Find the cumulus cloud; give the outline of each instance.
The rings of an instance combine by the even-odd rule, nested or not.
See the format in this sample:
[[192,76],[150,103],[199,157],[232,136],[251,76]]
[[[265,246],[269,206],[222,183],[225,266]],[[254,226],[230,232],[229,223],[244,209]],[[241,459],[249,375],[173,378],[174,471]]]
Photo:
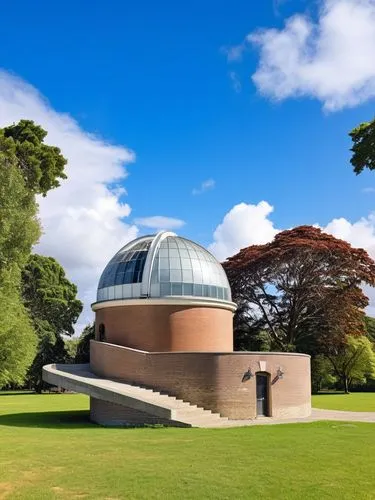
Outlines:
[[[274,209],[267,201],[262,201],[257,204],[251,204],[241,203],[235,206],[224,216],[223,220],[214,231],[213,241],[209,247],[210,251],[221,261],[235,254],[242,248],[252,245],[270,242],[281,229],[276,228],[270,217]],[[348,242],[355,248],[364,248],[375,261],[375,212],[367,216],[353,223],[344,218],[335,218],[324,227],[318,224],[314,226],[321,227],[323,231]],[[375,289],[367,286],[363,290],[370,300],[370,304],[366,312],[375,317]]]
[[221,261],[238,252],[240,249],[253,244],[263,244],[272,240],[278,231],[269,217],[273,211],[273,207],[267,201],[262,201],[255,205],[243,203],[237,204],[224,216],[223,220],[216,228],[213,235],[213,241],[209,247],[210,251]]
[[375,96],[375,59],[373,54],[375,43],[375,0],[322,0],[316,21],[306,15],[295,15],[287,19],[283,29],[265,29],[249,34],[243,43],[232,49],[232,60],[242,55],[244,47],[254,44],[260,49],[260,59],[258,67],[252,78],[260,93],[275,100],[282,100],[290,97],[307,96],[320,100],[325,110],[332,111],[355,106]]
[[180,219],[162,216],[150,216],[152,217],[136,218],[134,222],[138,225],[158,230],[172,229],[176,229],[180,228],[185,225],[185,221]]
[[[333,219],[323,230],[338,238],[348,241],[353,247],[364,248],[375,261],[375,212],[366,217],[360,219],[359,221],[352,223],[344,218]],[[368,314],[375,317],[375,289],[367,286],[364,289],[365,294],[370,298],[370,304],[367,310]]]
[[64,267],[70,279],[78,285],[79,295],[85,306],[76,329],[81,329],[92,317],[89,304],[95,300],[95,291],[99,276],[106,263],[121,246],[138,235],[138,228],[123,221],[131,212],[129,205],[122,202],[121,198],[125,193],[120,184],[127,175],[124,165],[134,160],[134,153],[125,147],[112,145],[101,139],[84,131],[70,115],[56,112],[36,89],[24,81],[4,71],[0,71],[0,126],[5,126],[24,118],[33,120],[48,131],[46,142],[60,147],[68,162],[66,170],[69,179],[62,182],[60,187],[49,192],[46,198],[39,198],[40,216],[43,228],[43,234],[39,243],[34,250],[39,253],[55,257]]
[[210,179],[203,181],[199,187],[192,190],[192,194],[195,195],[199,195],[204,193],[205,192],[214,188],[216,183],[214,179]]

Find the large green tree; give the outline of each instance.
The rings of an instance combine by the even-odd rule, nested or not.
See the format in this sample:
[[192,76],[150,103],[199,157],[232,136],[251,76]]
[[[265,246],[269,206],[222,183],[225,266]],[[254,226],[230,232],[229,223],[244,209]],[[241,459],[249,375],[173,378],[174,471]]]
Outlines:
[[63,335],[71,336],[74,332],[74,325],[82,310],[82,303],[77,297],[77,287],[66,278],[64,270],[58,262],[52,258],[35,254],[30,256],[28,261],[22,273],[22,296],[39,339],[37,353],[28,374],[29,385],[40,393],[45,385],[42,380],[42,366],[49,363],[59,363],[71,360]]
[[20,284],[21,270],[25,263],[33,245],[38,239],[40,233],[35,200],[25,185],[12,144],[0,135],[0,388],[11,383],[17,384],[21,383],[34,356],[37,340],[26,311],[20,297]]
[[76,363],[89,363],[90,359],[90,340],[95,339],[95,324],[88,324],[84,329],[78,341],[77,350],[75,359]]
[[375,354],[373,350],[373,346],[369,339],[365,336],[359,337],[348,336],[344,345],[338,346],[335,352],[328,355],[328,358],[331,362],[335,373],[342,383],[345,393],[349,392],[352,382],[366,382],[367,378],[375,378]]
[[40,234],[40,226],[37,215],[36,193],[46,195],[48,190],[58,186],[60,179],[65,178],[64,167],[66,161],[58,148],[44,144],[46,133],[42,128],[27,120],[22,120],[19,124],[0,129],[0,317],[0,387],[12,383],[21,383],[29,365],[35,355],[35,348],[37,337],[33,329],[20,295],[21,285],[21,272],[27,261],[33,245],[38,241]]
[[77,287],[67,279],[64,269],[54,258],[33,254],[29,258],[27,263],[22,272],[22,297],[33,321],[38,320],[43,320],[48,322],[53,328],[56,335],[66,335],[71,336],[74,332],[74,325],[78,318],[82,310],[82,303],[77,297]]
[[24,307],[17,292],[10,289],[6,291],[0,289],[0,388],[12,384],[22,384],[28,369],[34,358],[37,342],[37,337]]
[[375,343],[375,318],[369,316],[365,316],[364,320],[365,322],[365,329],[367,337],[369,338],[371,342]]
[[353,169],[356,174],[360,174],[364,169],[375,170],[375,120],[371,121],[362,123],[357,127],[352,130],[349,134],[352,140],[353,144],[351,149],[352,153],[351,162]]
[[12,142],[15,153],[18,159],[18,165],[23,175],[27,188],[32,192],[41,194],[45,196],[49,190],[59,186],[59,179],[66,179],[64,168],[67,162],[58,147],[45,144],[44,140],[47,135],[45,130],[30,120],[21,120],[18,124],[7,127],[3,129],[3,136]]

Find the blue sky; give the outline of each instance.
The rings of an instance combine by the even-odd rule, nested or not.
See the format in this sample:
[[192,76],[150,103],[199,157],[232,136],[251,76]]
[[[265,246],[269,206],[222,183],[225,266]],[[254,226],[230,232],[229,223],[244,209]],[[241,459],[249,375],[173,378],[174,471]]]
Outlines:
[[[359,123],[373,118],[375,81],[374,56],[375,8],[373,0],[265,1],[201,2],[144,1],[140,2],[102,1],[29,2],[21,0],[3,5],[0,23],[0,59],[6,80],[2,92],[8,107],[0,113],[1,123],[21,116],[44,119],[36,108],[46,106],[44,117],[53,109],[55,118],[67,114],[77,122],[81,131],[100,137],[107,150],[116,155],[110,144],[123,146],[128,177],[119,181],[119,176],[89,180],[95,183],[123,185],[128,193],[114,196],[127,207],[118,210],[115,219],[125,223],[124,233],[112,245],[135,235],[154,231],[142,225],[139,219],[155,216],[178,218],[186,223],[177,231],[208,246],[214,242],[214,231],[233,208],[240,203],[257,206],[263,200],[275,209],[260,217],[260,224],[267,223],[271,232],[296,225],[317,223],[326,228],[334,219],[343,218],[349,226],[343,231],[351,242],[373,245],[374,174],[353,175],[349,162],[349,130]],[[361,55],[361,43],[366,44],[370,55],[359,69],[355,57],[350,53],[350,35],[342,34],[349,19],[354,19],[354,29],[365,34],[356,42]],[[79,262],[48,245],[42,251],[56,254],[82,286],[82,294],[89,298],[92,283],[78,274]],[[265,240],[266,236],[257,237],[257,225],[253,237],[245,237],[217,254],[221,258],[238,246]],[[59,203],[56,193],[47,206],[41,206],[46,229],[56,239],[46,217]],[[353,226],[362,218],[366,218],[366,241],[353,234]],[[21,106],[14,95],[9,99],[10,89],[18,85],[29,98]],[[211,187],[200,194],[191,194],[208,180]],[[50,104],[42,104],[33,93],[35,88]],[[73,173],[70,177],[70,201],[75,195]],[[246,217],[236,228],[240,233],[247,222]],[[327,51],[327,41],[340,49]],[[304,30],[312,28],[308,40],[304,40]],[[255,38],[260,28],[278,30],[263,32]],[[130,149],[136,156],[131,162]],[[350,80],[352,72],[359,78]],[[97,215],[104,227],[106,221]]]

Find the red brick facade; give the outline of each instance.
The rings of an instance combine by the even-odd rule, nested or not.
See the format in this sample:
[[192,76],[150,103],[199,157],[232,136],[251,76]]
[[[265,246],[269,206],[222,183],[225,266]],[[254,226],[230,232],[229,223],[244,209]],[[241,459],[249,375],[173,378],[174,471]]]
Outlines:
[[99,339],[99,324],[105,325],[105,341],[114,344],[152,352],[159,351],[167,352],[172,351],[233,351],[233,330],[232,326],[233,314],[231,308],[209,307],[205,305],[199,306],[195,305],[161,304],[156,305],[149,301],[145,300],[144,305],[136,304],[131,300],[122,305],[117,305],[96,309],[96,339]]
[[[103,377],[120,379],[124,381],[145,385],[158,390],[163,390],[170,394],[233,419],[247,419],[256,417],[256,377],[247,378],[249,367],[253,376],[258,372],[265,372],[269,374],[269,416],[277,418],[307,417],[311,412],[310,367],[310,357],[302,354],[282,353],[216,352],[143,352],[102,342],[91,341],[91,368],[93,372]],[[277,377],[279,369],[283,373],[281,378]]]

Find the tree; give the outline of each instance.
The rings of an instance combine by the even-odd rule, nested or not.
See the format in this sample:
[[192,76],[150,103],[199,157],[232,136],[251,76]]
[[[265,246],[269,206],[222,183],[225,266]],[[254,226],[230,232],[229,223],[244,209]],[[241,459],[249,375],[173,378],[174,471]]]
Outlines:
[[40,235],[40,226],[37,216],[37,207],[35,195],[39,193],[45,195],[49,189],[58,186],[58,178],[65,178],[64,169],[66,161],[60,153],[60,149],[42,144],[47,132],[30,121],[23,120],[18,124],[0,130],[0,320],[0,387],[12,383],[19,384],[25,376],[27,369],[34,357],[37,338],[20,296],[21,284],[21,272],[27,260],[33,245],[37,242]]
[[0,137],[0,388],[11,383],[17,384],[21,383],[34,356],[37,339],[24,307],[20,298],[20,284],[21,270],[26,261],[32,246],[37,240],[39,236],[39,226],[35,201],[26,188],[17,165],[17,159],[8,146],[7,141]]
[[54,331],[56,336],[66,335],[71,336],[74,332],[74,325],[80,315],[83,306],[81,301],[76,297],[77,293],[77,287],[66,278],[64,269],[55,259],[35,254],[30,256],[26,265],[22,272],[22,296],[26,307],[29,311],[33,321],[38,320],[45,320],[50,324]]
[[95,338],[95,324],[90,324],[86,326],[81,335],[78,342],[75,363],[89,363],[90,359],[90,340]]
[[311,363],[311,374],[312,392],[317,393],[323,389],[323,388],[327,389],[333,386],[337,380],[333,373],[333,369],[332,365],[330,361],[326,356],[322,355],[312,356]]
[[3,135],[9,142],[13,146],[13,150],[18,158],[18,165],[22,173],[26,186],[31,192],[41,194],[45,196],[49,190],[59,186],[59,179],[67,179],[64,170],[67,161],[63,156],[59,148],[55,146],[51,146],[43,143],[47,132],[30,120],[21,120],[18,124],[7,127],[3,129]]
[[261,329],[262,323],[254,322],[249,312],[248,304],[245,302],[237,303],[237,308],[234,314],[233,322],[234,324],[234,351],[270,351],[272,348],[272,340],[267,331]]
[[265,330],[269,333],[276,348],[286,351],[295,351],[315,353],[323,352],[343,341],[348,334],[364,334],[363,308],[369,303],[360,286],[364,283],[375,286],[375,263],[363,249],[354,249],[346,242],[324,233],[320,229],[309,226],[301,226],[294,229],[278,233],[273,241],[264,245],[255,245],[244,249],[223,263],[231,285],[234,302],[247,304],[248,321],[259,329]]
[[38,336],[38,345],[37,354],[29,371],[28,376],[29,385],[40,393],[45,386],[42,379],[42,367],[46,364],[67,362],[71,361],[63,335],[71,336],[74,332],[74,325],[82,310],[82,302],[76,298],[77,292],[77,287],[66,278],[64,270],[58,262],[52,258],[35,254],[30,256],[28,261],[22,273],[22,297]]
[[37,217],[37,206],[34,198],[25,186],[21,173],[18,167],[17,159],[7,141],[2,139],[0,134],[0,287],[19,285],[20,271],[25,264],[33,245],[37,242],[40,235],[40,229]]
[[28,369],[35,355],[37,340],[36,336],[26,311],[17,293],[9,290],[6,291],[0,290],[0,388],[10,384],[22,384]]
[[65,359],[65,363],[74,363],[76,358],[77,352],[78,342],[79,342],[78,338],[66,338],[64,340],[66,355]]
[[375,318],[367,316],[366,315],[364,319],[365,323],[365,328],[367,337],[369,338],[371,342],[375,343]]
[[362,382],[366,382],[366,378],[375,378],[375,354],[373,350],[372,344],[369,339],[364,336],[358,337],[348,336],[345,345],[339,347],[334,355],[330,354],[328,358],[331,362],[335,373],[344,386],[345,393],[349,393],[350,387],[353,381]]
[[362,123],[357,127],[352,130],[349,134],[353,143],[351,150],[353,152],[351,162],[354,168],[354,172],[358,175],[366,168],[370,170],[375,170],[375,120],[368,122]]
[[38,393],[41,393],[47,386],[42,377],[42,369],[44,365],[55,362],[55,349],[56,337],[52,326],[47,321],[34,319],[34,327],[37,333],[38,337],[37,353],[29,369],[27,376],[27,382],[29,387],[33,389]]

